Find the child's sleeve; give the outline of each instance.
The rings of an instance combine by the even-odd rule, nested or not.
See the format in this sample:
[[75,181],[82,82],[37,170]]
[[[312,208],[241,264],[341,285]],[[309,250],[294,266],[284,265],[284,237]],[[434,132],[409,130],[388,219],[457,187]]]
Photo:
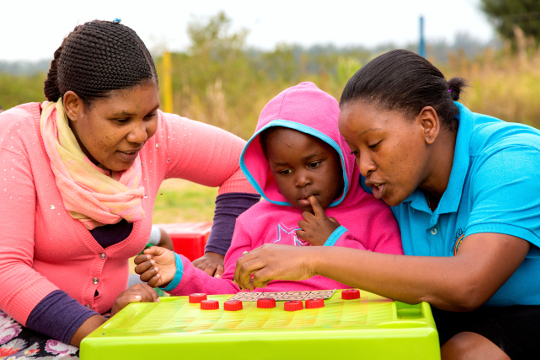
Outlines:
[[335,246],[351,248],[355,249],[366,250],[363,244],[358,240],[354,238],[352,234],[347,228],[343,226],[339,226],[329,237],[325,242],[324,246]]
[[162,289],[176,296],[183,296],[195,293],[218,294],[235,294],[240,291],[239,287],[233,282],[234,272],[237,260],[243,255],[244,251],[249,251],[253,248],[250,238],[245,232],[239,220],[237,220],[231,245],[224,259],[224,275],[220,278],[212,277],[205,272],[194,267],[188,259],[181,255],[175,254],[177,271],[175,277],[168,286]]
[[210,295],[217,294],[234,294],[240,291],[239,287],[229,279],[219,278],[208,275],[207,273],[197,268],[184,256],[175,253],[175,258],[177,270],[176,274],[174,278],[167,287],[161,288],[165,291],[174,296],[185,296],[194,293],[205,293]]

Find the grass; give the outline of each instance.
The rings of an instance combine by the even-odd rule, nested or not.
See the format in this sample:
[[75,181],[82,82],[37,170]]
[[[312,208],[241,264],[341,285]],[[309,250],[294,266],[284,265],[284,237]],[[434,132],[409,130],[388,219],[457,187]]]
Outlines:
[[217,195],[218,188],[211,188],[180,179],[168,179],[163,182],[157,196],[154,208],[153,223],[171,223],[212,221],[215,204],[214,202]]

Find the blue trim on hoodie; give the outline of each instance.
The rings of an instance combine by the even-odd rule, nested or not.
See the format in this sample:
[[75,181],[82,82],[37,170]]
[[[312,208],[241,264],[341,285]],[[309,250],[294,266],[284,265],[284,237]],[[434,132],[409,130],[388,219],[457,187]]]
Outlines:
[[347,176],[344,157],[341,149],[337,143],[329,136],[321,132],[306,125],[292,121],[280,119],[276,119],[271,121],[253,135],[246,144],[241,154],[239,162],[242,171],[249,182],[264,199],[274,204],[285,206],[294,206],[287,202],[274,201],[269,199],[246,167],[244,159],[245,153],[252,141],[258,137],[261,132],[271,127],[281,127],[290,128],[309,135],[313,136],[322,140],[334,148],[338,154],[340,158],[342,170],[342,176],[344,180],[344,187],[341,197],[331,203],[328,207],[333,207],[339,205],[344,199],[349,189],[349,180]]
[[166,291],[170,291],[176,288],[180,283],[182,279],[183,275],[183,263],[181,258],[178,254],[174,253],[175,257],[176,271],[173,279],[168,285],[164,287],[160,287],[160,289]]
[[339,226],[329,237],[323,246],[334,246],[335,244],[338,240],[344,233],[348,231],[348,229],[343,226]]

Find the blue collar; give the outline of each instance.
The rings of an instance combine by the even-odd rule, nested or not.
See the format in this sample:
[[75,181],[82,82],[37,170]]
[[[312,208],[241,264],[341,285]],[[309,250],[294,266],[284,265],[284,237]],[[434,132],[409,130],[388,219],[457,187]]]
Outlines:
[[[460,112],[458,116],[459,124],[455,148],[452,168],[447,188],[443,194],[437,208],[433,214],[430,222],[436,225],[439,214],[457,212],[461,200],[463,188],[468,170],[470,158],[469,156],[470,142],[474,125],[474,114],[459,102],[454,102]],[[428,207],[423,193],[420,189],[416,189],[404,202],[410,202],[410,207],[425,212],[431,213]]]

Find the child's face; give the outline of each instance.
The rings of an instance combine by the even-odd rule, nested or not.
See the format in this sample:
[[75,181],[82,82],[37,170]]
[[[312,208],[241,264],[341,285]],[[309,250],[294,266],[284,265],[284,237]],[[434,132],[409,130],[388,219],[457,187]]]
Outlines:
[[314,212],[307,197],[314,195],[322,207],[326,208],[342,193],[343,187],[342,170],[338,153],[328,144],[319,139],[295,130],[285,128],[274,131],[269,137],[267,144],[267,152],[270,168],[281,193],[291,205],[303,211]]

